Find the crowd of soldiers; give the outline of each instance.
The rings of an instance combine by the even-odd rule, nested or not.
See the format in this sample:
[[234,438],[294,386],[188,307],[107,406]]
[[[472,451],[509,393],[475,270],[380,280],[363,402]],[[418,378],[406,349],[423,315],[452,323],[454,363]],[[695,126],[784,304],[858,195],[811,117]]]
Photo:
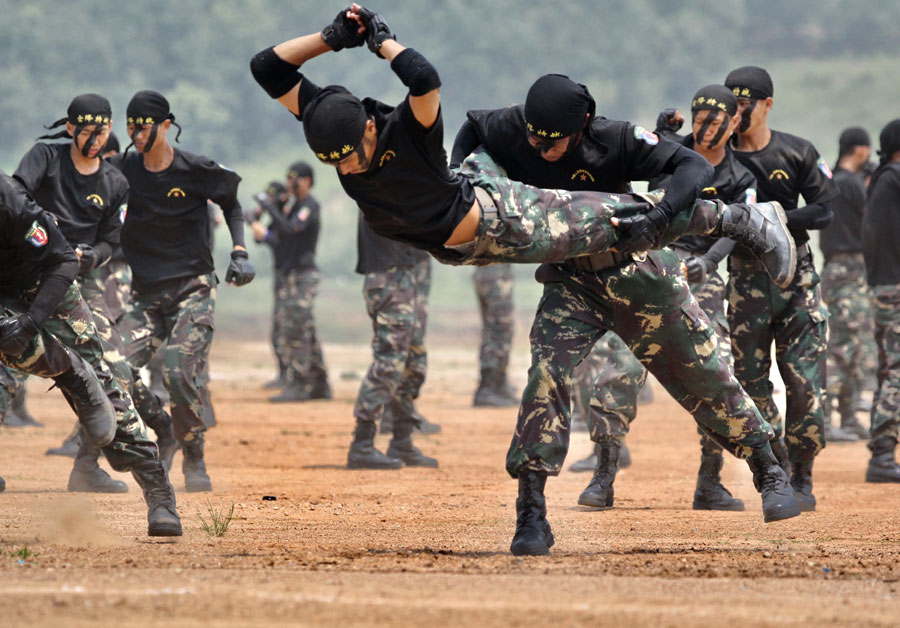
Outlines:
[[[690,103],[690,134],[678,135],[685,118],[677,108],[662,111],[654,131],[599,116],[587,87],[556,73],[537,78],[518,107],[469,111],[448,159],[443,144],[439,73],[421,53],[399,44],[382,16],[354,3],[323,30],[264,49],[251,59],[251,74],[263,89],[302,122],[308,146],[320,161],[335,168],[344,191],[359,206],[357,273],[364,275],[363,296],[372,324],[372,363],[362,380],[353,411],[355,426],[346,461],[350,469],[439,465],[412,443],[414,433],[440,431],[415,408],[426,374],[425,338],[432,257],[445,264],[475,266],[474,283],[484,322],[474,407],[520,406],[505,468],[518,483],[516,528],[510,548],[515,555],[545,555],[554,542],[544,497],[546,478],[562,471],[574,409],[595,443],[592,456],[572,466],[594,474],[577,503],[596,509],[614,506],[614,477],[631,459],[624,442],[650,374],[697,420],[701,458],[693,506],[696,510],[744,510],[720,480],[724,450],[748,462],[767,523],[816,510],[812,464],[826,443],[870,438],[866,482],[900,482],[894,453],[900,429],[899,269],[893,212],[900,201],[900,119],[886,125],[880,135],[880,165],[870,166],[871,140],[855,126],[841,133],[834,173],[809,141],[768,127],[775,86],[765,69],[746,65],[696,92]],[[24,405],[23,380],[29,374],[54,378],[79,418],[68,448],[75,456],[69,491],[127,491],[96,465],[101,449],[116,471],[131,471],[145,492],[151,536],[182,534],[168,473],[179,448],[187,491],[213,490],[203,459],[212,406],[206,385],[217,282],[211,255],[209,200],[220,206],[234,243],[225,282],[240,287],[255,278],[242,237],[246,219],[257,242],[271,246],[275,269],[272,343],[278,367],[272,404],[333,398],[312,311],[321,276],[314,260],[322,213],[312,194],[314,171],[306,162],[290,164],[284,182],[272,181],[245,215],[237,200],[237,173],[172,145],[167,137],[176,120],[162,94],[141,90],[128,103],[125,121],[135,152],[110,150],[111,109],[103,96],[83,93],[51,128],[66,126],[27,153],[12,177],[1,177],[4,263],[0,272],[0,412],[6,425],[36,425]],[[397,107],[354,96],[341,86],[318,87],[298,69],[319,54],[364,46],[386,60],[410,93]],[[536,265],[543,292],[529,336],[532,360],[521,397],[507,381],[513,317],[513,263]],[[139,370],[161,353],[166,400],[142,381]],[[786,412],[778,412],[771,377],[773,351],[786,394]],[[821,286],[808,231],[819,230],[824,262]],[[392,438],[384,454],[374,447],[378,424]],[[632,181],[649,181],[648,194],[634,194]],[[865,410],[872,414],[868,430],[856,417]],[[728,280],[717,271],[727,257]]]

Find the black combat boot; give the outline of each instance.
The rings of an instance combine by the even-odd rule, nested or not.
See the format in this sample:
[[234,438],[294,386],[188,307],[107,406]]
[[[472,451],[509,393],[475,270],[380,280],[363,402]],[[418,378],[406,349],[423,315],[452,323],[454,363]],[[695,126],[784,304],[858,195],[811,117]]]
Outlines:
[[620,444],[617,465],[617,469],[622,469],[630,467],[632,463],[632,460],[630,455],[630,451],[626,443],[623,440]]
[[56,455],[74,458],[76,457],[82,441],[80,423],[77,423],[70,435],[66,437],[61,446],[54,448],[50,448],[45,451],[45,455]]
[[117,422],[114,409],[91,366],[72,350],[67,350],[72,360],[69,369],[53,378],[75,412],[83,429],[85,439],[97,447],[102,447],[111,443],[115,436]]
[[616,476],[620,442],[613,440],[607,440],[596,445],[597,464],[592,480],[578,498],[578,504],[602,509],[613,507],[614,493],[613,484]]
[[[4,424],[8,427],[44,427],[44,424],[37,421],[30,413],[25,406],[26,390],[23,385],[12,398],[7,411],[7,415],[4,419]],[[14,421],[17,425],[12,425]]]
[[211,481],[207,473],[204,457],[205,438],[203,433],[193,433],[194,438],[189,441],[185,440],[181,445],[183,452],[182,469],[185,480],[185,491],[190,492],[208,492],[212,491]]
[[386,407],[384,415],[388,417],[387,422],[383,417],[381,425],[380,433],[394,433],[393,424],[396,417],[412,417],[415,421],[415,429],[425,435],[441,433],[442,429],[441,425],[436,423],[431,422],[419,412],[415,405],[414,399],[408,395],[402,395],[394,398]]
[[175,438],[171,416],[164,410],[160,407],[158,411],[151,417],[147,418],[142,417],[144,421],[156,434],[160,460],[167,472],[171,469],[175,452],[179,449],[179,444]]
[[310,399],[317,400],[329,400],[333,399],[333,393],[327,377],[327,373],[323,370],[316,370],[311,375],[312,382],[309,393]]
[[417,466],[433,468],[439,468],[437,459],[425,456],[418,448],[413,445],[411,435],[415,424],[414,420],[407,418],[394,420],[393,437],[386,452],[386,457],[400,459],[407,466]]
[[350,447],[347,458],[347,466],[351,469],[398,469],[403,467],[404,463],[401,459],[386,456],[374,448],[375,426],[374,422],[364,421],[357,421],[354,439]]
[[295,379],[287,384],[282,392],[278,395],[273,396],[269,398],[269,402],[274,403],[299,402],[308,401],[312,399],[309,388],[305,382]]
[[757,257],[775,284],[783,288],[789,286],[794,276],[797,260],[795,241],[787,227],[786,215],[780,203],[776,202],[754,204],[734,204],[725,206],[717,235],[728,237],[745,246]]
[[473,399],[473,405],[476,407],[503,407],[518,406],[521,400],[510,393],[505,374],[495,369],[482,369],[480,382]]
[[128,493],[128,487],[126,483],[112,478],[98,465],[98,459],[101,453],[99,449],[85,440],[79,448],[68,482],[67,489],[70,492],[118,493]]
[[812,455],[809,459],[801,462],[792,462],[791,467],[792,471],[790,479],[790,484],[794,491],[795,500],[801,512],[814,512],[816,508],[816,499],[812,492],[812,470],[814,459]]
[[716,447],[704,446],[701,451],[701,460],[693,502],[693,510],[744,511],[745,507],[743,501],[734,497],[721,483],[720,473],[723,466],[723,457],[722,450]]
[[168,479],[160,460],[140,461],[132,467],[131,473],[143,491],[144,497],[148,507],[148,536],[182,536],[182,525],[176,510],[174,490]]
[[791,470],[791,465],[788,452],[784,440],[782,436],[770,441],[770,446],[775,457],[788,479],[790,478]]
[[768,444],[761,448],[755,449],[747,461],[753,475],[753,481],[757,491],[761,493],[764,521],[768,523],[798,516],[801,511],[795,499],[793,490],[785,473]]
[[511,553],[516,556],[529,555],[547,555],[555,542],[550,525],[546,518],[546,503],[544,495],[544,490],[547,476],[530,471],[521,471],[518,476],[518,497],[516,501],[516,510],[517,514],[516,529],[510,548]]
[[894,456],[897,443],[897,439],[888,435],[883,435],[872,439],[867,445],[872,453],[866,473],[866,482],[875,483],[900,483],[900,465],[896,461]]

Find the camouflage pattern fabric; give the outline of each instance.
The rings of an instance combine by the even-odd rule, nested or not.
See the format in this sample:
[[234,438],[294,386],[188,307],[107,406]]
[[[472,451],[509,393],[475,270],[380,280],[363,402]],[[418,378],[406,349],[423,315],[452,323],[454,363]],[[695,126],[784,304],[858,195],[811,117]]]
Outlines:
[[[148,439],[145,426],[137,412],[127,388],[122,386],[103,359],[104,351],[92,317],[87,304],[83,299],[77,285],[73,282],[63,300],[46,321],[40,333],[22,355],[14,357],[0,354],[0,359],[8,366],[40,377],[53,377],[68,369],[71,361],[62,345],[72,349],[92,366],[116,413],[117,427],[114,441],[102,450],[111,466],[118,471],[126,471],[139,461],[156,459],[158,455],[156,444]],[[16,300],[2,299],[0,303],[6,316],[14,316],[27,310],[27,306]]]
[[870,346],[874,345],[874,323],[872,315],[872,307],[865,278],[865,267],[863,255],[846,253],[832,256],[824,265],[821,278],[822,299],[826,303],[829,315],[829,336],[827,348],[827,398],[829,402],[825,409],[829,412],[836,402],[841,418],[853,417],[855,413],[854,405],[865,386],[873,378],[873,373],[867,370],[870,366],[872,352]]
[[[424,343],[427,320],[427,303],[431,280],[430,262],[427,258],[410,268],[392,268],[384,272],[373,272],[365,275],[363,291],[368,313],[373,323],[373,361],[362,381],[354,409],[354,415],[358,421],[375,422],[381,417],[385,406],[395,399],[408,401],[417,398],[427,372],[427,355]],[[404,420],[418,420],[411,417],[395,417],[395,427]],[[411,403],[399,403],[400,407],[413,408]]]
[[[460,171],[471,178],[473,184],[486,190],[495,202],[500,213],[482,216],[474,242],[466,245],[442,248],[431,252],[440,262],[449,264],[484,265],[498,263],[531,263],[560,262],[567,258],[606,251],[616,244],[618,236],[610,221],[613,216],[625,216],[647,211],[651,203],[636,195],[542,189],[508,179],[503,169],[479,148],[462,163]],[[676,215],[669,224],[662,246],[683,235],[708,235],[714,232],[723,214],[724,206],[721,202],[698,200],[691,208]]]
[[124,260],[109,261],[106,266],[101,267],[101,271],[105,269],[106,275],[103,290],[108,310],[113,322],[117,322],[123,315],[130,298],[132,274],[130,267]]
[[521,469],[552,475],[558,474],[568,448],[570,420],[570,388],[572,371],[608,329],[615,330],[637,358],[716,441],[738,457],[747,458],[753,449],[765,445],[773,434],[719,352],[716,333],[691,292],[680,271],[678,258],[668,249],[633,256],[635,261],[594,273],[571,271],[563,266],[542,266],[535,275],[545,288],[531,332],[532,362],[514,435],[507,456],[507,470],[514,478]]
[[509,361],[514,323],[513,284],[513,272],[510,264],[498,264],[496,265],[476,267],[473,278],[478,299],[483,324],[479,356],[480,370],[506,374]]
[[24,383],[27,378],[27,374],[0,363],[0,423],[2,423],[3,418],[6,414],[10,403],[14,397],[24,385]]
[[276,304],[273,319],[273,341],[279,361],[283,360],[286,368],[285,372],[287,381],[300,381],[310,393],[314,380],[313,374],[326,372],[321,346],[317,336],[313,314],[313,305],[318,292],[320,277],[318,269],[292,269],[285,271],[276,271]]
[[900,437],[900,285],[873,286],[873,306],[875,329],[875,337],[878,348],[878,387],[874,400],[871,416],[871,424],[870,433],[873,440],[881,436]]
[[272,326],[270,339],[279,369],[279,377],[285,376],[288,370],[288,362],[287,349],[283,342],[284,338],[281,327],[284,320],[284,316],[282,312],[283,305],[278,296],[284,292],[284,290],[281,285],[286,275],[275,270],[273,274],[274,305],[272,315]]
[[[812,255],[799,256],[795,277],[786,289],[777,288],[757,263],[730,256],[729,260],[730,280],[727,287],[728,315],[734,360],[735,374],[762,414],[780,436],[783,431],[791,462],[803,462],[813,457],[825,446],[824,429],[824,385],[827,336],[827,312],[821,300],[818,275],[814,267]],[[784,426],[772,395],[773,385],[769,378],[771,366],[771,348],[774,341],[776,361],[787,390],[787,400]]]
[[167,281],[146,292],[133,286],[131,299],[119,325],[127,352],[126,359],[133,370],[145,366],[165,342],[164,357],[164,378],[169,395],[175,437],[181,442],[189,442],[206,429],[203,419],[204,395],[201,382],[208,360],[214,329],[214,310],[217,280],[214,273]]

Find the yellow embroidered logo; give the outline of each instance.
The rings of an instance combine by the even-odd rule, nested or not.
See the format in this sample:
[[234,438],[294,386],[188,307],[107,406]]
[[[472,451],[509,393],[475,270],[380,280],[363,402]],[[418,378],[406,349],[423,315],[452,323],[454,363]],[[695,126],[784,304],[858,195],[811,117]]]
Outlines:
[[104,207],[104,201],[99,195],[95,194],[91,194],[86,197],[87,201],[91,202],[100,207]]
[[389,162],[396,157],[396,153],[392,150],[386,150],[379,160],[379,167],[382,167],[385,163]]
[[777,169],[770,173],[768,177],[769,180],[789,180],[790,178],[787,172],[782,169]]
[[701,190],[701,195],[711,196],[713,197],[717,195],[717,188],[715,187],[710,186],[705,188]]
[[183,198],[187,196],[184,190],[179,187],[174,187],[168,191],[166,196],[168,197]]
[[570,178],[572,180],[579,179],[577,180],[583,181],[590,180],[591,182],[595,182],[595,177],[588,171],[584,169],[577,169]]
[[536,135],[542,137],[548,137],[554,139],[563,137],[562,133],[558,131],[554,131],[550,132],[542,129],[537,129],[530,123],[526,122],[527,129],[531,134]]

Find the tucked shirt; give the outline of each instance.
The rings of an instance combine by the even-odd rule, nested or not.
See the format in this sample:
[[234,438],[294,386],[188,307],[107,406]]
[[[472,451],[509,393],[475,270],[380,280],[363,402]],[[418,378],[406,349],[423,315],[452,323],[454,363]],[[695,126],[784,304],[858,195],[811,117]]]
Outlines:
[[314,197],[308,195],[305,199],[293,202],[288,213],[280,212],[276,215],[269,213],[271,220],[265,242],[272,246],[276,270],[284,271],[316,269],[315,256],[320,229],[320,206]]

